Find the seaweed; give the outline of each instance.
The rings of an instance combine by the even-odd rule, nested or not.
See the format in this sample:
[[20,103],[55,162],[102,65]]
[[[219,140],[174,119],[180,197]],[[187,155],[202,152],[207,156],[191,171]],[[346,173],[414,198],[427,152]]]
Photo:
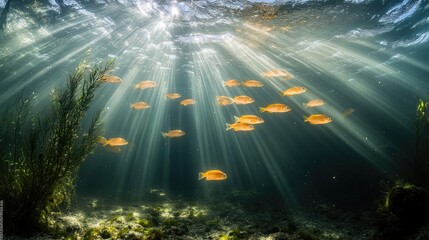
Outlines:
[[429,105],[429,95],[427,101],[420,99],[416,109],[416,119],[415,123],[416,139],[415,145],[416,151],[414,168],[415,166],[415,184],[424,188],[429,189],[429,178],[427,177],[429,174]]
[[103,64],[96,64],[91,70],[85,62],[79,64],[74,73],[69,75],[66,89],[52,89],[50,107],[43,112],[36,114],[31,113],[32,101],[21,96],[15,107],[3,114],[3,118],[0,130],[0,199],[4,200],[4,220],[6,233],[21,234],[29,234],[40,231],[46,231],[49,225],[49,217],[52,211],[68,203],[75,188],[75,180],[80,166],[87,156],[93,152],[97,146],[97,141],[102,131],[102,112],[98,111],[93,117],[89,126],[84,127],[82,123],[98,88],[101,84],[103,75],[108,74],[113,68],[114,60],[112,59]]

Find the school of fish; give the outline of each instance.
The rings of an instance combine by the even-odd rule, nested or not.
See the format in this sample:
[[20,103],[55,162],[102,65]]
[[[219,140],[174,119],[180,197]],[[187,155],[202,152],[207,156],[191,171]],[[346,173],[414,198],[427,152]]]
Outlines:
[[[235,122],[231,123],[226,123],[226,130],[232,130],[236,132],[242,131],[246,132],[255,130],[254,125],[263,124],[264,120],[260,116],[249,114],[238,116],[233,116]],[[256,101],[252,97],[245,95],[239,95],[234,97],[224,96],[216,96],[215,103],[220,106],[237,105],[245,105],[252,104]],[[128,144],[128,141],[120,137],[106,139],[105,137],[100,137],[99,141],[107,150],[117,153],[121,151],[120,147]],[[223,82],[223,86],[230,88],[233,87],[260,88],[264,86],[263,82],[256,80],[246,80],[242,82],[236,79],[230,79]],[[295,76],[286,70],[282,69],[273,69],[262,72],[260,75],[270,81],[276,78],[283,80],[292,80]],[[333,119],[324,114],[318,113],[307,116],[303,116],[303,122],[313,125],[323,125],[333,122]],[[260,113],[286,113],[292,111],[292,108],[282,103],[272,103],[265,106],[259,107]],[[198,180],[204,179],[208,181],[218,181],[227,179],[227,174],[219,170],[215,169],[204,172],[200,172]],[[303,86],[294,86],[280,92],[282,97],[291,97],[303,94],[307,92],[307,88]],[[134,85],[134,89],[146,90],[144,89],[154,88],[159,85],[155,82],[150,80],[144,80]],[[178,129],[160,133],[165,138],[177,138],[185,136],[185,131]],[[307,102],[302,104],[304,108],[315,108],[325,105],[325,101],[321,99],[312,99]],[[122,83],[121,77],[110,75],[106,75],[101,77],[102,82],[113,84],[118,84]],[[150,104],[142,101],[129,104],[131,109],[138,110],[151,109]],[[184,107],[197,104],[196,100],[191,98],[180,100],[179,105]],[[166,93],[165,97],[170,100],[182,98],[180,93],[173,92],[171,93]],[[352,108],[349,108],[342,113],[345,118],[356,110]]]

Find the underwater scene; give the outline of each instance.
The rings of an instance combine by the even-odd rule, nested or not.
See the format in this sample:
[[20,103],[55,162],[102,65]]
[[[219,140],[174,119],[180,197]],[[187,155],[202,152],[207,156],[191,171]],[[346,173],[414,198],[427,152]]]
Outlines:
[[292,240],[429,239],[429,1],[422,0],[158,0],[0,0],[0,239],[135,239]]

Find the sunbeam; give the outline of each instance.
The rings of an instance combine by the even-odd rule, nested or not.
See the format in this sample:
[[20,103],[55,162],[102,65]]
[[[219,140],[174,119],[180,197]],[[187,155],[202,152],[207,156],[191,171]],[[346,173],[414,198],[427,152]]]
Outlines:
[[[380,185],[385,182],[413,176],[424,138],[419,139],[419,126],[424,116],[416,120],[416,106],[422,111],[428,90],[427,46],[428,6],[424,1],[345,1],[341,4],[316,1],[170,1],[123,0],[118,1],[45,1],[29,4],[14,2],[4,31],[0,32],[0,110],[10,110],[19,97],[35,99],[33,112],[48,119],[52,97],[70,85],[71,75],[78,64],[83,64],[90,72],[108,59],[114,59],[113,70],[98,77],[102,83],[84,116],[80,127],[84,129],[92,124],[90,116],[102,111],[103,133],[99,138],[98,148],[79,167],[72,185],[77,185],[78,195],[92,199],[101,196],[120,202],[129,201],[133,203],[131,210],[117,206],[107,214],[115,217],[86,224],[108,238],[121,239],[118,234],[109,234],[97,229],[135,219],[146,233],[155,236],[159,226],[176,226],[175,220],[206,219],[215,215],[215,210],[234,211],[224,204],[232,200],[241,210],[258,212],[259,206],[270,206],[262,218],[272,217],[279,205],[286,206],[313,205],[322,213],[329,208],[371,205],[384,189]],[[231,225],[197,239],[255,239],[235,229]],[[276,225],[261,239],[284,230]],[[91,200],[89,209],[97,209],[97,200]],[[89,134],[74,135],[76,143]],[[294,233],[298,237],[302,225],[296,224]],[[141,204],[146,201],[157,204],[154,208]],[[183,235],[194,237],[200,235],[184,231]],[[335,239],[350,239],[342,233]],[[0,145],[8,146],[0,134]],[[32,128],[38,124],[33,116]],[[81,213],[76,219],[87,218]],[[0,1],[0,6],[6,6],[6,1]],[[208,224],[220,224],[214,220]]]

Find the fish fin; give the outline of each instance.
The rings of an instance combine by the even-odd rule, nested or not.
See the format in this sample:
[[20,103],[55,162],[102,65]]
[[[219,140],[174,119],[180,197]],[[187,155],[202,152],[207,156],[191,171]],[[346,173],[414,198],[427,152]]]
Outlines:
[[239,117],[235,116],[234,115],[234,120],[237,122],[239,119]]
[[304,122],[308,122],[308,117],[304,115],[303,116]]
[[204,173],[200,172],[199,173],[199,179],[197,180],[200,180],[206,177]]
[[306,103],[303,103],[303,105],[305,108],[309,108],[308,107]]
[[99,137],[98,140],[98,142],[102,144],[104,146],[108,145],[107,144],[107,139],[104,137]]
[[162,135],[165,139],[167,136],[167,134],[163,132],[161,132]]
[[265,112],[267,110],[263,107],[261,107],[259,108],[261,113]]
[[226,124],[226,128],[227,126],[226,130],[232,129],[231,128],[231,124],[227,123]]

